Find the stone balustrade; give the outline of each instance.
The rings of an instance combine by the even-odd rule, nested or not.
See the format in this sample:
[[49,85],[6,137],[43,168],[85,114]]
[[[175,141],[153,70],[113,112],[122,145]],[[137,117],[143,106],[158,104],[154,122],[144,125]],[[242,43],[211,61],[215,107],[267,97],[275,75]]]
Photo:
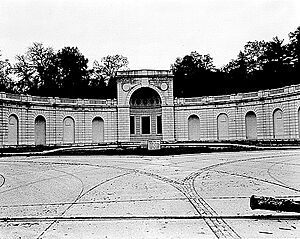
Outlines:
[[259,91],[255,92],[250,92],[227,95],[207,96],[200,97],[180,98],[175,98],[174,100],[174,104],[177,105],[195,105],[220,103],[224,103],[240,101],[247,100],[257,100],[265,98],[283,97],[287,95],[298,94],[300,93],[300,84],[298,85],[293,85],[280,88],[264,90]]
[[75,99],[69,98],[49,97],[45,97],[35,96],[20,94],[14,94],[2,92],[0,92],[0,101],[13,102],[29,103],[34,104],[39,104],[60,105],[68,105],[72,106],[76,105],[85,106],[93,105],[98,106],[115,106],[118,104],[117,103],[116,99],[81,99],[79,98]]

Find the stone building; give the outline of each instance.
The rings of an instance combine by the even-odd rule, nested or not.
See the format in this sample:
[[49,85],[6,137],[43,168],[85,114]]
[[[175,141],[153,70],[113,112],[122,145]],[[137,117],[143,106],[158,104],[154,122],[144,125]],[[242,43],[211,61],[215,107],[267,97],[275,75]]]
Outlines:
[[22,145],[83,145],[124,142],[143,142],[154,139],[167,142],[182,141],[248,140],[299,139],[300,125],[300,84],[276,89],[229,95],[196,97],[192,98],[173,98],[173,77],[170,71],[158,70],[131,70],[118,72],[117,77],[117,99],[73,99],[50,97],[41,97],[26,95],[17,95],[0,92],[1,111],[0,116],[0,147]]

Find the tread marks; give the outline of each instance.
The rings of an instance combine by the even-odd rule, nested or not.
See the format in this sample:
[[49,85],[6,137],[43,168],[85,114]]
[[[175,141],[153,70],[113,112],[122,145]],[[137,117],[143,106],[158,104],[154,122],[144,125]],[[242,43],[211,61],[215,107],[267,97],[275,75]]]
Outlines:
[[[128,173],[123,173],[125,174],[118,175],[110,178],[106,180],[102,181],[89,189],[83,193],[83,187],[80,193],[74,201],[60,214],[62,216],[72,207],[76,204],[77,201],[93,190],[102,185],[106,183],[116,179],[123,176],[130,174]],[[58,222],[58,220],[54,220],[46,229],[45,227],[44,231],[36,238],[39,239],[54,225],[54,224]],[[67,173],[71,175],[73,174]],[[78,178],[77,176],[74,177]],[[80,180],[81,182],[81,179]]]

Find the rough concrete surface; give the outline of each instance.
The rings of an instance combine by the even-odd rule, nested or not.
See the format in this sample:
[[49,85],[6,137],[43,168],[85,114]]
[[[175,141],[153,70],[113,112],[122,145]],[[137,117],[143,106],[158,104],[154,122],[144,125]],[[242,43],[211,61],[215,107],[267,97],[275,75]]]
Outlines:
[[[252,210],[249,205],[250,195],[259,195],[300,200],[300,150],[277,150],[273,151],[233,152],[193,154],[166,156],[48,156],[14,157],[0,158],[0,238],[197,238],[300,238],[300,213]],[[271,215],[266,218],[254,217],[261,215]]]

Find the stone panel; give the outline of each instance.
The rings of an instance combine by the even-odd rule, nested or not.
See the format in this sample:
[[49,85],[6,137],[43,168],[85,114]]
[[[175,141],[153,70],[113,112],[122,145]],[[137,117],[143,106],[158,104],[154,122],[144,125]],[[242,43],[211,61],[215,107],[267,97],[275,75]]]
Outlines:
[[130,112],[129,107],[119,107],[118,110],[118,121],[117,119],[118,125],[118,141],[121,142],[129,142],[130,140]]
[[162,124],[163,140],[166,141],[173,141],[175,140],[174,133],[174,110],[173,106],[163,106],[162,109]]

